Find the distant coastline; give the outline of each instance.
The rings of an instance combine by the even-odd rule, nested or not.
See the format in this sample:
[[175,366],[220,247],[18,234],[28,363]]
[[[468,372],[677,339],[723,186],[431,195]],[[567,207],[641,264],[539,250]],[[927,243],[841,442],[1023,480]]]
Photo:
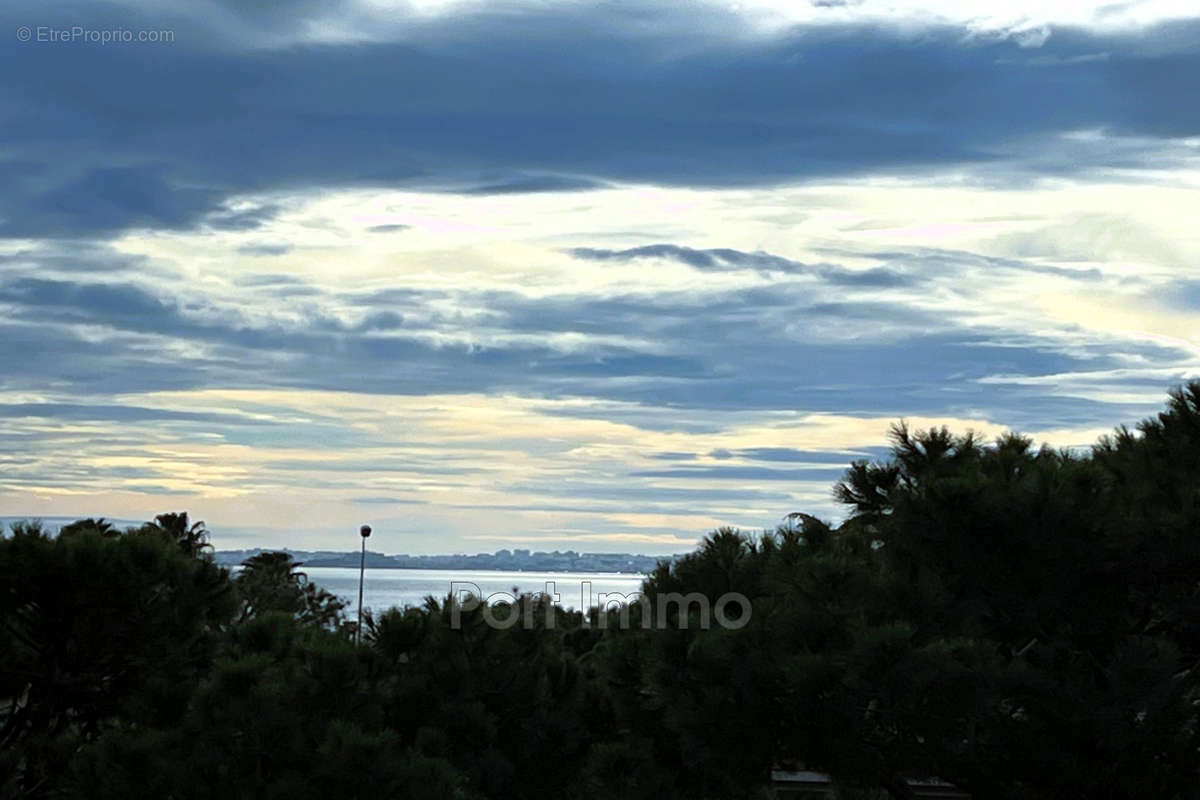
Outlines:
[[[676,556],[657,556],[623,553],[581,553],[574,551],[533,552],[521,549],[503,550],[492,553],[440,555],[391,555],[370,551],[366,555],[366,566],[373,569],[420,569],[579,572],[646,574],[654,570],[660,562],[673,560]],[[307,567],[359,567],[361,554],[357,551],[305,551],[282,548]],[[222,550],[214,552],[214,559],[220,564],[237,565],[266,549],[256,548],[243,550]]]

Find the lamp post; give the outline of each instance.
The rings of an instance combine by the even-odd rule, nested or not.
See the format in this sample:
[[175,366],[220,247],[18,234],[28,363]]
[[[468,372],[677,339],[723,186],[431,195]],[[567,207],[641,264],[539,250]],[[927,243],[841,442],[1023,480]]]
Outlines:
[[365,567],[365,549],[366,539],[370,536],[372,528],[368,525],[363,525],[360,529],[360,533],[362,541],[362,548],[360,560],[360,580],[358,598],[358,618],[355,633],[355,641],[356,645],[360,643],[361,637],[362,612],[363,600],[363,590]]

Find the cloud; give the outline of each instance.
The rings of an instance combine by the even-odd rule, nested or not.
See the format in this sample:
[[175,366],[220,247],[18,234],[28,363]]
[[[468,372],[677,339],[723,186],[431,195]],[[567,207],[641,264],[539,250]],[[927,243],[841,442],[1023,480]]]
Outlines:
[[1110,54],[1106,52],[1099,53],[1089,53],[1067,56],[1039,56],[1022,59],[1001,59],[996,63],[1005,64],[1015,64],[1036,67],[1060,67],[1097,62],[1109,61]]
[[368,496],[366,497],[356,497],[352,498],[352,502],[360,504],[373,505],[423,505],[428,504],[428,500],[400,497],[378,496]]
[[24,307],[61,310],[64,315],[78,318],[101,317],[135,326],[154,325],[155,321],[176,313],[175,308],[142,288],[128,283],[98,283],[50,280],[34,278],[18,278],[0,288],[0,299],[17,303]]
[[[1079,260],[1084,254],[1079,247],[1048,249],[1049,239],[1037,234],[1022,233],[1001,235],[995,241],[1015,255],[1030,256],[1034,258],[1009,258],[955,249],[921,246],[887,250],[852,250],[836,248],[821,248],[827,254],[863,258],[887,264],[894,270],[897,265],[928,278],[961,276],[970,272],[994,275],[998,273],[1023,273],[1049,275],[1084,281],[1098,281],[1105,276],[1099,267],[1066,267],[1034,259],[1039,256],[1050,256],[1064,260]],[[1076,236],[1087,235],[1077,221],[1070,227]],[[864,270],[868,275],[875,270]]]
[[677,451],[666,451],[647,454],[648,457],[656,460],[677,461],[687,461],[697,458],[697,454],[693,453]]
[[701,270],[727,270],[750,269],[766,273],[775,272],[802,275],[807,274],[833,285],[886,288],[909,286],[919,282],[913,276],[890,269],[880,268],[852,270],[825,264],[806,264],[762,252],[749,253],[727,248],[701,250],[670,244],[655,244],[620,250],[582,247],[572,248],[567,252],[577,258],[595,261],[627,261],[651,258],[675,260]]
[[[236,33],[251,19],[259,33],[300,24],[281,10],[178,19],[177,43],[168,47],[13,46],[0,51],[0,92],[8,125],[1,167],[0,236],[98,237],[133,228],[243,230],[261,225],[274,209],[232,210],[233,199],[313,187],[384,186],[485,193],[581,190],[614,182],[701,186],[772,185],[818,177],[979,168],[1002,180],[1026,179],[1024,163],[1066,132],[1103,127],[1114,136],[1142,136],[1140,150],[1120,158],[1151,158],[1159,147],[1200,132],[1200,110],[1186,100],[1200,92],[1200,55],[1178,42],[1190,22],[1118,34],[1076,30],[1042,43],[1040,57],[1071,60],[1097,52],[1111,53],[1107,61],[1076,61],[1069,70],[1025,70],[996,62],[1022,52],[1012,41],[964,39],[962,28],[924,26],[918,33],[876,24],[806,25],[763,34],[710,8],[704,13],[634,3],[623,16],[566,2],[500,13],[467,9],[430,19],[410,18],[384,35],[305,47],[247,48]],[[129,28],[164,27],[164,16],[138,4],[121,12],[17,6],[7,6],[0,23],[27,24],[27,17],[104,27],[119,19]],[[1108,165],[1111,151],[1095,146],[1079,152],[1056,152],[1055,168],[1069,174]]]
[[1200,280],[1182,280],[1170,284],[1156,293],[1160,299],[1160,303],[1165,306],[1190,312],[1195,312],[1200,306]]
[[84,240],[68,240],[44,241],[21,247],[13,252],[0,254],[0,269],[13,274],[35,272],[42,275],[60,273],[101,273],[136,272],[144,276],[154,275],[175,274],[174,270],[155,263],[143,256],[124,253],[102,243]]
[[578,531],[560,531],[555,533],[494,535],[488,534],[473,534],[466,537],[470,541],[495,541],[526,544],[558,544],[576,542],[605,542],[613,544],[636,545],[665,545],[672,546],[677,550],[694,548],[697,543],[697,537],[680,536],[674,533],[657,534],[637,532],[616,532],[594,533]]
[[159,422],[214,423],[224,426],[271,425],[271,421],[232,414],[205,413],[123,405],[68,403],[0,403],[0,418],[41,418],[45,419],[126,423],[135,422]]
[[801,450],[783,447],[760,447],[738,449],[735,454],[742,459],[779,462],[834,463],[848,465],[853,461],[865,458],[879,458],[887,448],[870,448],[862,452],[840,452]]
[[851,459],[881,457],[887,423],[900,417],[1049,432],[1055,442],[1084,443],[1114,421],[1132,421],[1159,406],[1163,390],[1196,369],[1194,242],[1186,212],[1198,158],[1196,22],[1121,23],[1065,25],[1034,1],[975,20],[941,0],[783,7],[774,15],[655,3],[468,4],[375,11],[367,4],[154,4],[140,1],[83,9],[63,4],[5,7],[0,21],[176,28],[173,47],[11,47],[0,50],[0,340],[0,508],[151,515],[172,495],[237,527],[278,525],[272,546],[389,515],[427,551],[452,548],[478,532],[484,508],[490,537],[592,537],[609,545],[680,549],[716,523],[771,524],[787,510],[833,511],[829,487]]
[[[1060,399],[1019,386],[988,387],[972,382],[994,374],[1058,374],[1123,365],[1128,353],[1148,363],[1173,364],[1189,356],[1172,346],[1127,343],[1115,354],[1109,341],[1073,342],[963,324],[945,313],[915,309],[905,299],[895,302],[814,299],[812,287],[784,282],[758,288],[602,298],[574,293],[534,298],[513,292],[406,292],[352,295],[362,309],[346,317],[344,297],[318,293],[308,308],[262,308],[126,282],[99,282],[17,277],[0,286],[0,302],[9,308],[0,330],[14,346],[0,360],[10,385],[34,387],[48,383],[87,393],[240,385],[252,374],[254,385],[389,394],[484,392],[583,398],[680,409],[787,409],[892,414],[962,411],[985,406],[1011,420],[1066,421],[1089,415],[1077,399]],[[490,314],[463,330],[458,315],[429,315],[432,297],[462,309],[487,308]]]
[[[211,202],[199,203],[191,209],[192,214],[187,215],[186,222],[190,225],[196,212],[204,211],[201,221],[206,227],[219,231],[232,231],[239,232],[257,229],[267,223],[281,211],[281,207],[275,204],[264,204],[252,205],[239,204],[239,208],[222,207],[211,211]],[[186,220],[181,218],[176,225],[167,227],[180,227]],[[109,187],[103,187],[103,191],[107,191]]]
[[[45,163],[24,170],[27,179],[16,182],[2,200],[3,222],[0,226],[0,235],[37,236],[68,234],[73,237],[102,234],[114,230],[133,228],[179,228],[192,224],[198,216],[222,202],[223,194],[218,188],[180,185],[162,167],[150,164],[110,166],[99,160],[83,164],[58,178],[42,177],[52,164],[63,160],[65,153],[52,160],[47,150]],[[25,203],[12,203],[14,193]],[[29,187],[28,193],[19,191],[22,186]]]
[[249,244],[238,246],[238,252],[244,255],[255,257],[271,257],[284,255],[290,252],[294,249],[292,245],[285,243],[253,243]]
[[1014,41],[1022,48],[1040,48],[1051,38],[1051,28],[1047,25],[1038,25],[1035,26],[1011,30],[1009,34]]
[[524,175],[496,182],[482,183],[459,190],[466,194],[495,195],[525,193],[583,191],[602,188],[608,185],[606,182],[575,176],[535,175]]
[[647,470],[631,472],[631,477],[648,478],[743,480],[758,481],[818,481],[824,484],[833,485],[843,474],[845,469],[832,469],[825,467],[802,469],[779,469],[755,466],[722,466],[720,467],[702,467],[661,470]]

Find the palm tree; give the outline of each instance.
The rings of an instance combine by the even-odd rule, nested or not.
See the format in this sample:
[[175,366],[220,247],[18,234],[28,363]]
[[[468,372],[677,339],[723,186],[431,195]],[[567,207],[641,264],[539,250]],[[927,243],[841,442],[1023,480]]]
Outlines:
[[163,514],[156,516],[153,527],[172,540],[176,542],[183,552],[192,557],[197,557],[213,549],[208,540],[208,531],[203,521],[198,521],[189,525],[189,517],[187,512]]
[[63,526],[59,532],[59,538],[65,538],[86,534],[97,534],[105,538],[112,538],[121,534],[113,524],[102,517],[97,519],[93,518],[81,519]]
[[335,629],[341,626],[343,611],[347,604],[344,600],[309,582],[306,574],[298,569],[302,564],[293,560],[290,554],[283,552],[263,552],[244,561],[242,571],[234,578],[242,603],[242,619],[246,620],[271,611],[289,613],[302,623]]

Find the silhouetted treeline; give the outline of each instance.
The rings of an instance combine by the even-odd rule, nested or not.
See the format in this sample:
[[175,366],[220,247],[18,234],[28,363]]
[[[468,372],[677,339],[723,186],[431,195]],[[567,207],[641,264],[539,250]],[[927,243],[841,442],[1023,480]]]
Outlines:
[[[341,601],[309,584],[286,554],[261,554],[235,575],[211,562],[204,527],[176,514],[122,533],[100,520],[81,520],[52,537],[33,524],[17,525],[0,543],[0,790],[7,796],[97,798],[541,798],[559,796],[695,800],[763,796],[772,766],[802,766],[833,775],[842,796],[912,797],[907,779],[938,776],[981,798],[1193,798],[1200,787],[1200,382],[1171,395],[1167,410],[1132,431],[1121,429],[1084,454],[1055,451],[1010,434],[988,445],[969,435],[896,428],[888,461],[852,464],[836,491],[850,515],[838,528],[800,513],[760,537],[717,530],[693,553],[655,571],[645,583],[645,600],[624,611],[570,613],[529,595],[491,613],[430,598],[424,607],[389,610],[370,619],[357,648]],[[675,605],[663,624],[641,625],[665,595],[698,593],[712,603],[734,591],[750,600],[730,624],[703,626],[700,604]]]

